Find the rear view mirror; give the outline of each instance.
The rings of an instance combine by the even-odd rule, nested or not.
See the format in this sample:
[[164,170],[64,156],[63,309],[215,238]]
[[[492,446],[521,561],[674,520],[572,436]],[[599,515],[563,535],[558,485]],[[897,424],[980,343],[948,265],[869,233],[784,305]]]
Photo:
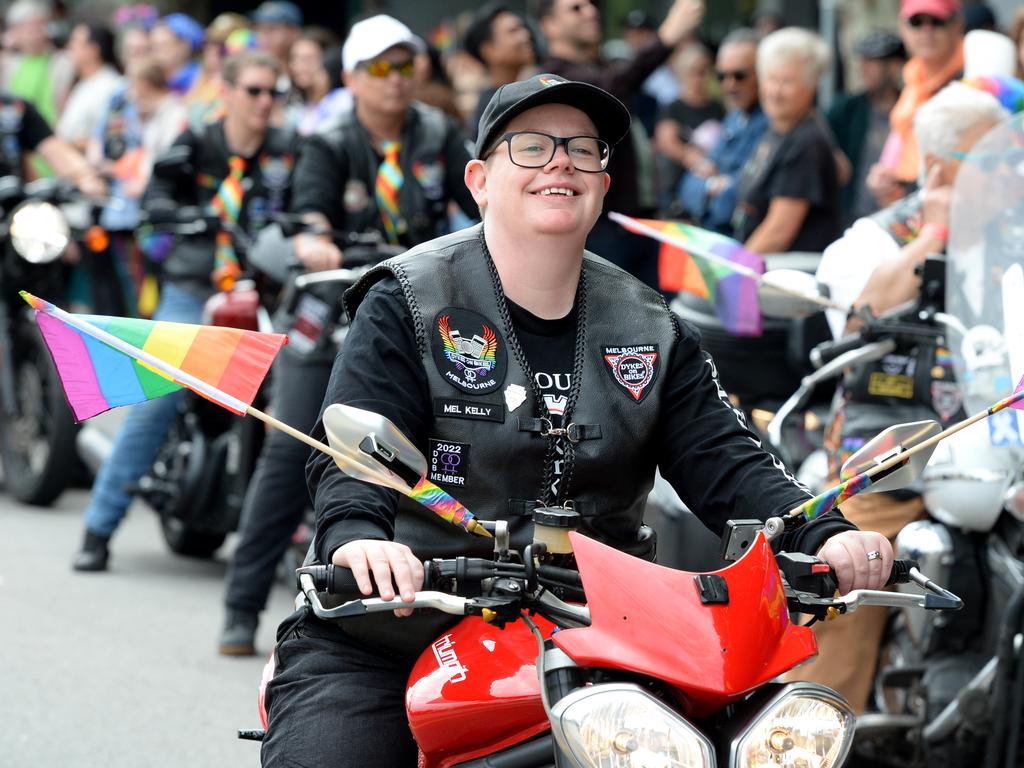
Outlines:
[[[840,475],[840,480],[844,481],[863,473],[925,441],[942,431],[938,422],[930,420],[893,425],[884,430],[855,453],[844,463]],[[889,491],[909,485],[918,479],[934,451],[933,445],[930,449],[919,451],[891,469],[875,477],[867,492]]]

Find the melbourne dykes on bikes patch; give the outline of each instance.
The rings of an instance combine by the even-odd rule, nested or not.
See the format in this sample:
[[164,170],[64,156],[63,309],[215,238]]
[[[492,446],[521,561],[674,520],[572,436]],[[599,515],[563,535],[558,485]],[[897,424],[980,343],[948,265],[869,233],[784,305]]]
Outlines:
[[630,346],[603,347],[603,358],[608,365],[608,370],[614,380],[618,384],[638,403],[645,399],[651,385],[657,377],[659,368],[659,360],[658,345],[634,345]]
[[435,333],[432,345],[433,357],[439,373],[451,385],[468,394],[485,394],[497,390],[504,380],[507,369],[507,354],[505,343],[496,330],[496,325],[477,313],[469,310],[458,308],[447,308],[439,312],[434,322]]

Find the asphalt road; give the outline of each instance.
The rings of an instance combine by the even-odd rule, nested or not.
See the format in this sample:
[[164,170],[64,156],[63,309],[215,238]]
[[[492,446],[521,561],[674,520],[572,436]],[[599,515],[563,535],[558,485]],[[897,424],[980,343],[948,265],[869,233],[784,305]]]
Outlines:
[[231,540],[211,562],[186,559],[170,553],[161,539],[156,516],[142,504],[136,504],[112,542],[111,571],[99,574],[76,574],[69,569],[70,557],[81,540],[81,514],[89,494],[81,490],[66,492],[52,509],[27,508],[0,493],[0,768],[129,768],[158,767],[221,768],[259,765],[259,744],[237,740],[237,728],[259,727],[255,698],[265,655],[270,651],[278,621],[290,612],[293,594],[282,578],[275,586],[257,638],[260,657],[244,659],[218,657],[215,643],[222,619],[223,581]]

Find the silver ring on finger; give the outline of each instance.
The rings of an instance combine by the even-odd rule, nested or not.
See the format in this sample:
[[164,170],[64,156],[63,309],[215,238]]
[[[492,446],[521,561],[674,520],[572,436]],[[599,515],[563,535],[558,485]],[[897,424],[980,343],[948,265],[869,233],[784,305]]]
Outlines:
[[878,560],[882,559],[882,554],[879,550],[874,550],[867,553],[867,560],[869,561]]

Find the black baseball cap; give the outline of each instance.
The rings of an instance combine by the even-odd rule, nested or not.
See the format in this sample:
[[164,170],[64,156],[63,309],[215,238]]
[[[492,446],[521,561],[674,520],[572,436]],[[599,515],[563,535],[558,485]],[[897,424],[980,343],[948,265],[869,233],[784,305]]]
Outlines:
[[865,36],[855,47],[855,53],[863,58],[879,60],[893,58],[906,59],[905,50],[901,39],[896,35],[888,31],[876,30]]
[[569,80],[553,74],[540,74],[528,79],[498,87],[480,117],[475,156],[480,160],[491,146],[511,119],[528,109],[545,104],[564,104],[581,110],[590,118],[597,128],[599,137],[613,146],[625,137],[630,128],[630,114],[626,107],[616,98],[599,87],[587,83]]

